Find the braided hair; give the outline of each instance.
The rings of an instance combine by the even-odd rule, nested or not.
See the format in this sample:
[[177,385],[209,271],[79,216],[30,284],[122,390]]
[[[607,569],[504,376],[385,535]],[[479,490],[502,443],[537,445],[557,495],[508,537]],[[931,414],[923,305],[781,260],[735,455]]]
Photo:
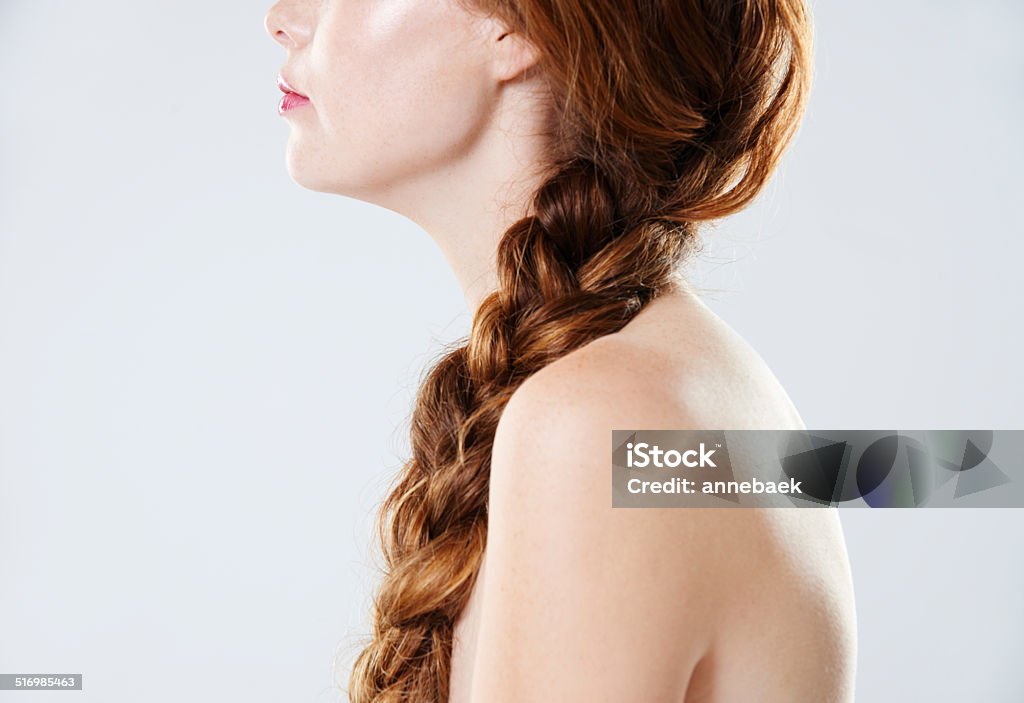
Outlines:
[[476,309],[469,336],[446,351],[424,377],[411,418],[411,454],[380,508],[378,535],[387,569],[373,603],[373,634],[354,662],[347,690],[352,703],[447,702],[455,622],[465,607],[481,565],[486,542],[491,452],[498,420],[511,395],[533,372],[595,339],[618,331],[652,300],[670,289],[698,246],[697,226],[740,210],[755,197],[772,174],[803,113],[810,82],[810,17],[802,0],[473,0],[473,9],[497,14],[539,48],[543,73],[560,116],[551,143],[550,166],[530,202],[529,214],[510,226],[497,244],[497,286]]

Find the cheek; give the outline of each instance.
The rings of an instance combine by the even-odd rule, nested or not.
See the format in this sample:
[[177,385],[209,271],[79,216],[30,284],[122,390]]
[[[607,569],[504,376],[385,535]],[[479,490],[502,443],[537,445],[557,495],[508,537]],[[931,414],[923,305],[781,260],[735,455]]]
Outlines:
[[474,56],[468,46],[460,46],[434,31],[425,36],[423,29],[386,36],[333,41],[322,44],[314,56],[320,68],[317,72],[318,101],[316,115],[320,132],[316,156],[322,168],[333,172],[337,178],[367,186],[380,182],[390,182],[444,165],[467,151],[486,119],[489,105],[488,85],[484,72],[474,65]]

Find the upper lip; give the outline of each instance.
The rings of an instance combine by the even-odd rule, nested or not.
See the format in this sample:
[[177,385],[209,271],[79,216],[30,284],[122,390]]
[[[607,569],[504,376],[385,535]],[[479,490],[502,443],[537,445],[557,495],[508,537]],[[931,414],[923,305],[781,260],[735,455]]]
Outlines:
[[277,77],[277,85],[282,92],[296,94],[302,97],[308,97],[294,88],[280,72]]

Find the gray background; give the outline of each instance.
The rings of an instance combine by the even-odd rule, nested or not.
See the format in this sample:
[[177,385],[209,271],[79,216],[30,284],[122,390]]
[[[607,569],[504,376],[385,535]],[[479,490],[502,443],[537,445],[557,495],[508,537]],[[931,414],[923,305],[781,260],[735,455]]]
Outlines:
[[[367,547],[375,505],[406,453],[405,423],[421,368],[469,326],[461,294],[430,238],[407,220],[375,206],[303,190],[288,179],[283,159],[288,126],[277,116],[275,77],[285,53],[262,33],[266,2],[0,0],[0,59],[5,67],[0,145],[0,673],[84,673],[83,693],[0,694],[4,701],[85,699],[105,703],[184,700],[330,701],[334,651],[345,658],[364,629],[375,574]],[[1020,205],[1024,70],[1021,4],[1006,0],[819,2],[814,3],[818,43],[817,80],[807,119],[777,178],[756,207],[708,232],[711,247],[693,274],[711,306],[757,348],[786,386],[810,428],[1022,428],[1022,218]],[[1024,515],[1021,510],[844,511],[858,598],[860,701],[1024,701],[1024,637]]]

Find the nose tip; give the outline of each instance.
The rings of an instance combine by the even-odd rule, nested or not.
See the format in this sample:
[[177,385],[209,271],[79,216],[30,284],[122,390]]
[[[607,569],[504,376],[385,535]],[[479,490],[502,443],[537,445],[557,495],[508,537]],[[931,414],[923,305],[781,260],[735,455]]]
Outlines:
[[270,8],[266,14],[264,20],[264,28],[269,37],[279,44],[287,48],[293,43],[291,38],[284,28],[284,23],[281,14],[280,2]]
[[276,42],[288,50],[296,50],[307,45],[312,39],[316,21],[316,12],[315,5],[309,1],[299,3],[294,0],[278,0],[268,11],[264,19],[264,24],[267,34]]
[[281,33],[280,26],[276,19],[275,9],[273,6],[266,14],[264,18],[264,27],[265,31],[270,38],[279,43],[282,41],[277,34]]

